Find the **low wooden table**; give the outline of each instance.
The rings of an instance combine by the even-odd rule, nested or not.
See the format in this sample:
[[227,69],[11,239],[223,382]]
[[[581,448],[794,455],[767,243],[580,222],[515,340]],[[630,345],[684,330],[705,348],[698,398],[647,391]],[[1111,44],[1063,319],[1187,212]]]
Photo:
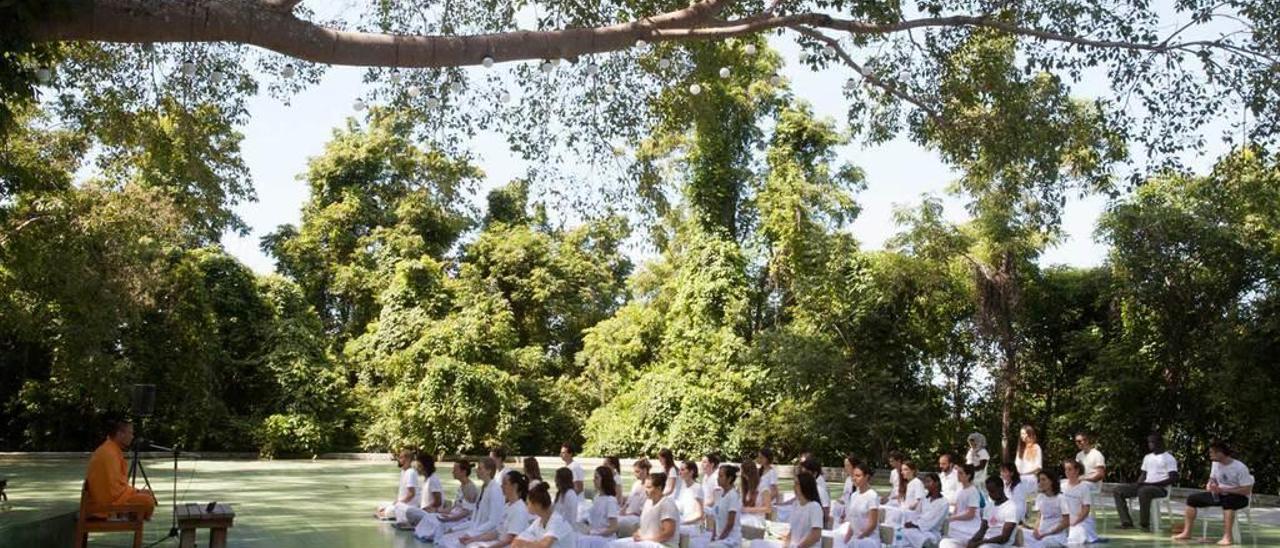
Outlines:
[[180,532],[179,548],[195,548],[196,529],[205,528],[210,528],[210,548],[225,548],[227,539],[227,529],[232,527],[235,514],[229,504],[217,504],[211,513],[205,511],[207,504],[188,503],[184,505],[179,505],[176,513],[177,525]]

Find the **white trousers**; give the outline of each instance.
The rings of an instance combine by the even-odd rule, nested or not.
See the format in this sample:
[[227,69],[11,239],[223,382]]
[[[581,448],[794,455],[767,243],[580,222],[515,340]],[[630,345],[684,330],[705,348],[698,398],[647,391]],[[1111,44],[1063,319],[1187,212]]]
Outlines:
[[[881,544],[880,541],[878,528],[869,536],[860,538],[855,536],[859,531],[854,531],[854,536],[850,538],[850,531],[853,527],[850,523],[846,522],[839,525],[832,533],[832,548],[880,548]],[[848,543],[844,540],[849,537]]]
[[1029,548],[1059,548],[1067,545],[1068,537],[1066,532],[1062,532],[1052,535],[1046,536],[1040,539],[1035,539],[1033,530],[1023,528],[1023,546]]
[[629,538],[627,539],[620,539],[609,542],[606,546],[608,548],[669,548],[667,545],[651,541],[636,541]]

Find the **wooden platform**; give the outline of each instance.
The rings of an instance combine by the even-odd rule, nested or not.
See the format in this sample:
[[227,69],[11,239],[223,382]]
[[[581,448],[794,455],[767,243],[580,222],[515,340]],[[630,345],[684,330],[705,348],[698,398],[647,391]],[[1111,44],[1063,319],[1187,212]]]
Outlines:
[[211,511],[207,511],[207,504],[187,503],[178,506],[176,510],[176,518],[179,531],[179,548],[194,548],[199,529],[210,529],[210,548],[225,548],[227,544],[227,529],[233,526],[235,515],[229,504],[217,504]]

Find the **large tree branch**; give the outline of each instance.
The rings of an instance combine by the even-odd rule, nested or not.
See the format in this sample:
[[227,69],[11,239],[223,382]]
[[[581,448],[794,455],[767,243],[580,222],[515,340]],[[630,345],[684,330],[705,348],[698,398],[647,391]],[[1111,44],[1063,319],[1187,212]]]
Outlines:
[[263,4],[268,8],[280,11],[287,13],[292,11],[303,0],[262,0]]

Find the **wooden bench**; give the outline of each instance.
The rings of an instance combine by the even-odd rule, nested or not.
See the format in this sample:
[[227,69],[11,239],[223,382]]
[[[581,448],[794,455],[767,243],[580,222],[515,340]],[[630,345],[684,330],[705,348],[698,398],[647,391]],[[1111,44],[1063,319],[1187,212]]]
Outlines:
[[204,527],[210,529],[210,548],[225,548],[227,539],[227,529],[233,526],[235,514],[228,504],[217,504],[211,512],[206,512],[207,505],[203,504],[189,503],[177,507],[176,515],[177,525],[180,532],[179,541],[179,548],[195,548],[196,530]]
[[[134,532],[133,548],[142,547],[144,520],[144,514],[152,509],[150,504],[95,505],[88,501],[87,481],[82,484],[82,490],[79,508],[76,519],[75,548],[82,548],[87,545],[89,533],[104,532],[126,532],[130,531]],[[97,518],[96,515],[105,515],[109,518]]]

